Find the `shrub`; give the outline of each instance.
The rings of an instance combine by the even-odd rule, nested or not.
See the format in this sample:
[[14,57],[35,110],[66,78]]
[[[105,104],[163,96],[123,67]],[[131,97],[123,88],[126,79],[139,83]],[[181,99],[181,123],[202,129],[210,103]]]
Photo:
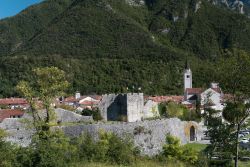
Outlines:
[[201,117],[200,114],[198,114],[195,110],[191,110],[185,109],[187,110],[183,110],[183,114],[180,118],[181,120],[186,121],[193,121],[200,122],[201,121]]
[[49,131],[43,134],[47,137],[42,138],[35,136],[34,137],[30,147],[31,151],[32,164],[38,167],[48,166],[53,167],[67,167],[73,160],[75,156],[76,150],[76,149],[72,144],[71,146],[69,138],[65,137],[63,133],[61,131],[57,130],[55,131]]
[[100,112],[99,108],[94,108],[93,111],[93,119],[96,121],[102,120],[103,119],[101,115],[101,110]]
[[131,164],[134,162],[136,153],[138,153],[138,151],[134,148],[133,143],[129,140],[123,140],[112,133],[109,133],[101,131],[99,135],[99,139],[97,142],[93,141],[92,137],[88,134],[83,135],[82,137],[78,139],[78,149],[79,153],[78,153],[80,160],[85,161],[106,162],[126,165]]
[[92,116],[92,110],[91,110],[87,108],[86,107],[83,111],[82,109],[82,115],[85,116]]
[[87,108],[83,110],[82,113],[83,116],[92,116],[95,121],[98,121],[103,119],[101,115],[101,113],[99,109],[100,108],[93,108],[92,110]]
[[195,110],[191,110],[187,109],[184,105],[178,104],[174,102],[170,102],[166,103],[160,103],[159,106],[159,110],[160,114],[162,117],[173,118],[175,117],[180,119],[184,121],[195,121],[200,122],[201,118],[201,115]]
[[179,139],[173,136],[167,135],[166,138],[166,143],[163,147],[163,156],[170,160],[176,159],[177,160],[183,161],[191,164],[195,164],[197,162],[198,158],[198,152],[187,147],[183,146],[182,147]]

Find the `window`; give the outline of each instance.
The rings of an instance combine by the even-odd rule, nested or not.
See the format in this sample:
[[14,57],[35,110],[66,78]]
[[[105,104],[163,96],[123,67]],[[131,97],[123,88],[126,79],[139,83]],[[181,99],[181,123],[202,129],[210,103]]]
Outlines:
[[190,75],[185,76],[188,78],[190,78]]

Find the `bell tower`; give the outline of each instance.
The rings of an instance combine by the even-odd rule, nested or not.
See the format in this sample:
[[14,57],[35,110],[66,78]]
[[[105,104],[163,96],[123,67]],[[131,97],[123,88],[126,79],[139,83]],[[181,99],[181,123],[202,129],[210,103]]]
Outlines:
[[192,88],[192,72],[188,64],[187,60],[186,59],[184,74],[184,91],[188,88]]

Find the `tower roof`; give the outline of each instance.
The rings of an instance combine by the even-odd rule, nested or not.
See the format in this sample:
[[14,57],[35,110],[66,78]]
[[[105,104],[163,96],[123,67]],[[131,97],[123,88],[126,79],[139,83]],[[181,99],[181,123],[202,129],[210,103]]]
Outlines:
[[190,69],[189,64],[187,59],[186,57],[185,68],[186,69]]

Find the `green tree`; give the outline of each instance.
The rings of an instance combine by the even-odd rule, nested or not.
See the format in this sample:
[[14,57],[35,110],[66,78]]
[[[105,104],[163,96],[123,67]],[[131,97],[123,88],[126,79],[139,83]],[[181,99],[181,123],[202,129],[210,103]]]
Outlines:
[[223,118],[235,128],[234,134],[236,135],[235,138],[235,152],[234,150],[235,158],[235,167],[238,167],[239,146],[238,142],[239,138],[239,133],[242,126],[246,120],[250,115],[250,103],[249,103],[250,93],[249,83],[250,77],[250,58],[248,54],[246,52],[238,50],[234,50],[233,55],[234,53],[234,57],[226,62],[225,62],[224,66],[226,71],[224,71],[224,78],[229,82],[224,82],[228,84],[227,87],[232,96],[232,98],[227,101],[225,109],[223,111]]
[[0,129],[0,166],[3,167],[12,167],[13,163],[15,160],[15,147],[9,143],[4,141],[4,137],[7,135],[4,130]]
[[[36,129],[38,132],[47,131],[49,130],[49,125],[53,120],[55,116],[52,104],[53,104],[55,98],[64,95],[64,92],[67,87],[68,89],[69,83],[66,81],[65,72],[61,70],[56,67],[46,67],[44,68],[37,68],[33,70],[34,78],[34,82],[31,84],[26,81],[22,81],[17,85],[17,89],[22,96],[26,98],[30,105],[30,109],[33,117],[33,124]],[[40,114],[36,105],[38,100],[42,101],[42,105],[45,111],[45,115],[41,114]]]

